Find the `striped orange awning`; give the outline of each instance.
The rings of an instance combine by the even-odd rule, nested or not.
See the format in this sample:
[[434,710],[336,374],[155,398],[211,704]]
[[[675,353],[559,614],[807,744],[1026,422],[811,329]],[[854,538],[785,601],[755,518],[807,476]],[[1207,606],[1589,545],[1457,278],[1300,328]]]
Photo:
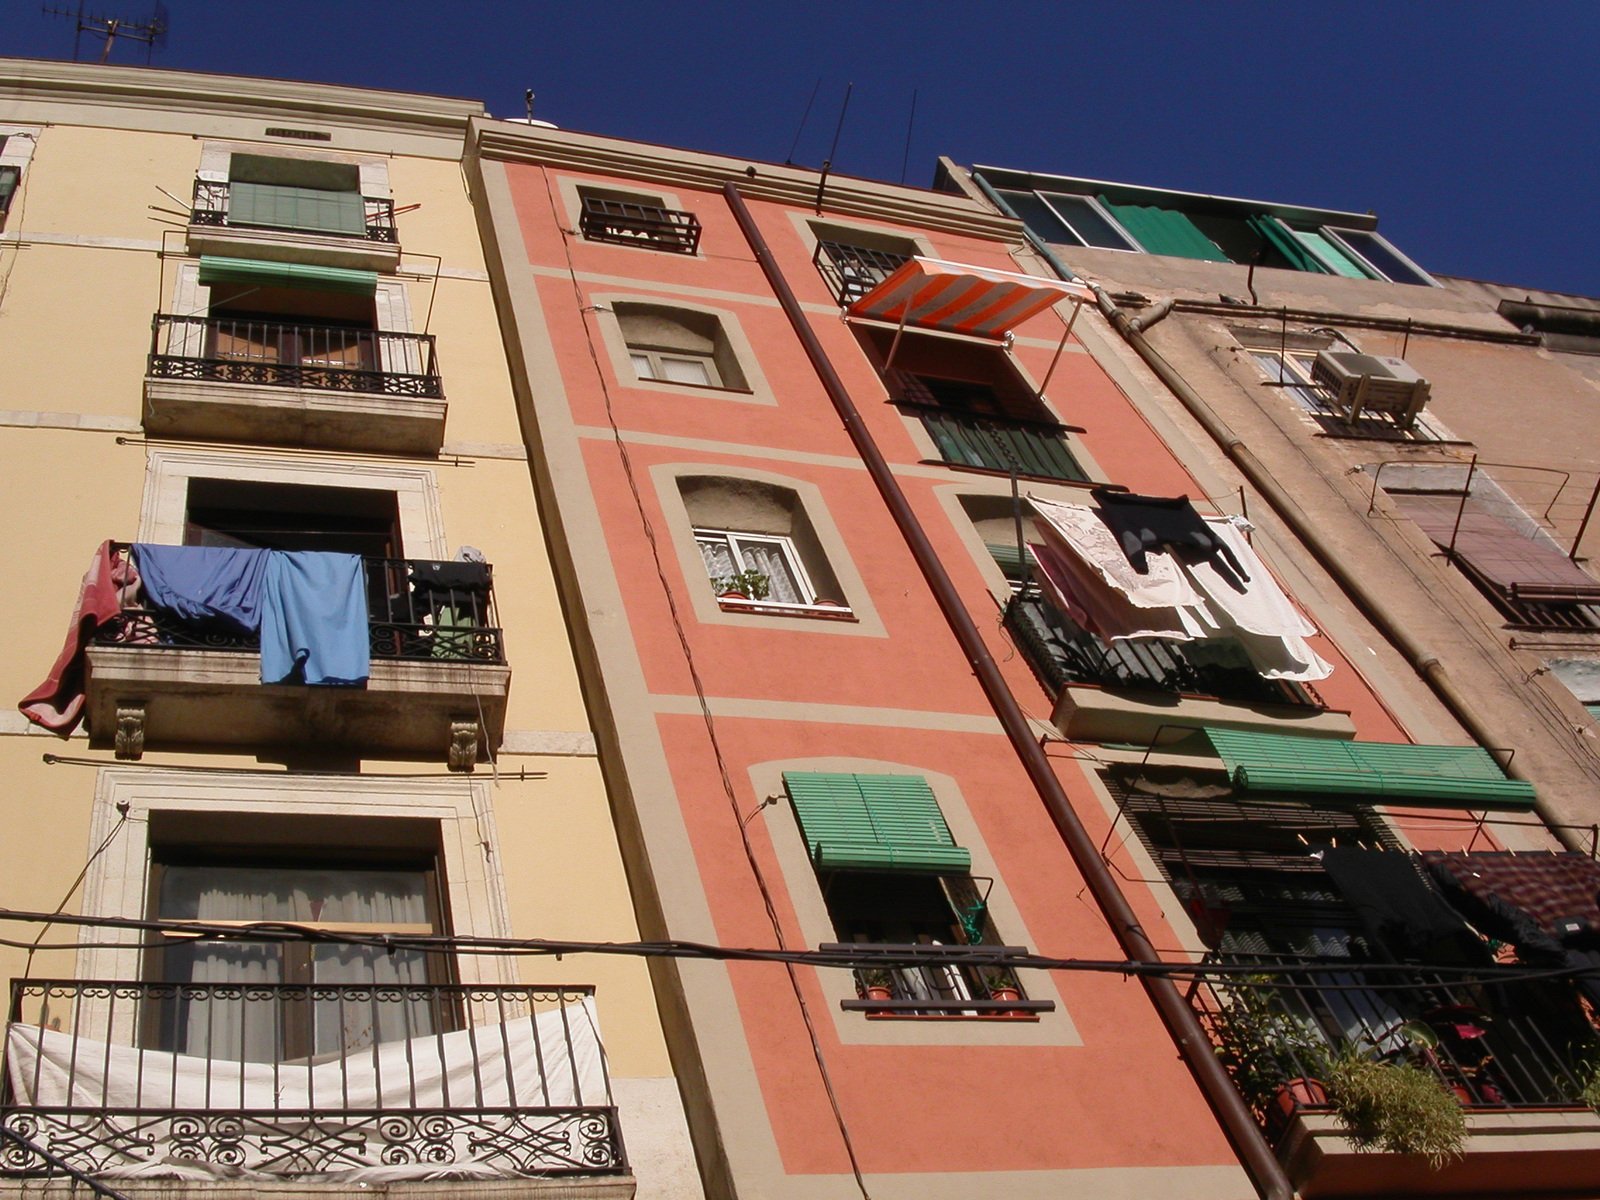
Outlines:
[[1000,340],[1019,323],[1062,300],[1082,302],[1093,298],[1089,289],[1082,285],[927,258],[912,257],[847,310],[849,315],[916,327]]

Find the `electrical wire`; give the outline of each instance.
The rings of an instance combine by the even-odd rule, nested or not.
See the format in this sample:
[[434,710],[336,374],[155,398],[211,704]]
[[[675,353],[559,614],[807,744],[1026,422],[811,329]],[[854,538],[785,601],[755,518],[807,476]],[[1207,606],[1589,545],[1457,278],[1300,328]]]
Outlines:
[[[178,935],[188,942],[303,943],[481,956],[562,957],[573,954],[711,961],[765,963],[847,970],[874,968],[903,969],[956,966],[1001,967],[1070,973],[1163,976],[1184,980],[1231,980],[1230,986],[1284,987],[1276,977],[1303,975],[1324,970],[1381,981],[1384,989],[1428,991],[1439,984],[1407,983],[1404,977],[1418,973],[1414,964],[1363,962],[1344,958],[1286,963],[1164,962],[1054,957],[998,945],[924,944],[891,947],[869,943],[847,943],[828,949],[736,947],[682,940],[607,942],[541,938],[504,938],[458,935],[332,932],[290,922],[223,924],[182,920],[87,916],[0,908],[0,922],[41,923]],[[1537,967],[1521,964],[1506,966],[1427,966],[1428,975],[1458,983],[1491,985],[1548,980],[1572,980],[1600,976],[1600,967]],[[1370,983],[1316,985],[1315,990],[1364,990]],[[90,945],[137,949],[137,944],[96,942]],[[75,943],[39,947],[44,950],[79,948]],[[167,937],[148,945],[172,944]]]
[[[112,828],[92,852],[51,915],[56,918],[62,915],[67,905],[82,884],[93,864],[110,846],[128,821],[130,809],[126,804],[118,805],[118,819]],[[29,978],[34,957],[52,922],[46,919],[32,945],[28,947],[22,975],[23,980]]]

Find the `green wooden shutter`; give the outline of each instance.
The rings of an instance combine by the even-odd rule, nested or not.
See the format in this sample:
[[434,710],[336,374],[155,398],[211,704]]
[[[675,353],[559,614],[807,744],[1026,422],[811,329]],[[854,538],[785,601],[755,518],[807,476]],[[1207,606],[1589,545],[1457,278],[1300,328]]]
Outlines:
[[201,256],[198,282],[205,287],[223,282],[253,286],[292,287],[370,296],[376,293],[377,276],[375,272],[315,265],[217,256]]
[[811,860],[818,870],[909,871],[939,874],[965,873],[971,870],[971,853],[956,845],[929,784],[921,776],[804,772],[784,772],[784,782],[795,809]]
[[1239,790],[1295,794],[1360,795],[1376,801],[1395,800],[1415,804],[1451,807],[1526,809],[1534,803],[1534,789],[1528,783],[1507,778],[1493,756],[1479,746],[1434,746],[1344,741],[1300,735],[1273,734],[1207,727],[1204,731]]
[[[20,168],[14,165],[0,166],[0,213],[7,212],[20,179]],[[0,146],[6,139],[0,138]]]
[[234,181],[229,186],[229,224],[282,228],[356,236],[366,234],[363,198],[357,193],[279,185]]
[[1101,195],[1100,202],[1148,253],[1219,262],[1230,262],[1229,257],[1180,211],[1144,205],[1117,205]]

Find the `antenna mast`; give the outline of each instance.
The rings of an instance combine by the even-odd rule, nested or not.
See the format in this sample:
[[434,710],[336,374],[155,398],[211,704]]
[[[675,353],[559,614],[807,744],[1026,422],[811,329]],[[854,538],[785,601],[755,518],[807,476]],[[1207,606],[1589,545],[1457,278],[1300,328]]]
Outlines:
[[85,12],[85,0],[79,0],[76,11],[44,4],[43,13],[73,18],[76,23],[73,60],[78,61],[82,34],[86,31],[105,40],[98,61],[101,65],[108,62],[114,43],[120,38],[145,44],[147,65],[154,48],[165,46],[167,33],[170,26],[165,5],[157,0],[148,19],[140,20]]

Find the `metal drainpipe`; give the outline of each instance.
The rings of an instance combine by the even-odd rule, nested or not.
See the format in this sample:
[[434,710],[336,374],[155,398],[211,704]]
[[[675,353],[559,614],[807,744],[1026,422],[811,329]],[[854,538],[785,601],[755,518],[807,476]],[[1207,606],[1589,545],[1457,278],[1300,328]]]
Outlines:
[[[1404,622],[1323,537],[1319,529],[1246,444],[1187,381],[1147,341],[1143,332],[1155,321],[1137,321],[1117,305],[1100,285],[1090,282],[1099,307],[1112,324],[1213,439],[1338,584],[1391,645],[1395,646],[1448,710],[1482,747],[1495,747],[1497,740],[1471,698],[1457,686],[1435,654],[1409,631]],[[1585,850],[1580,839],[1536,796],[1535,809],[1562,843],[1570,849]],[[1509,776],[1527,781],[1528,776],[1514,759],[1503,767]]]
[[[1132,961],[1153,965],[1162,961],[1080,821],[1020,707],[983,642],[982,636],[827,356],[735,184],[729,182],[723,194],[818,375],[1039,796],[1124,953]],[[1169,978],[1141,974],[1140,979],[1177,1048],[1265,1200],[1292,1200],[1294,1189],[1250,1111],[1221,1064],[1196,1015]]]

